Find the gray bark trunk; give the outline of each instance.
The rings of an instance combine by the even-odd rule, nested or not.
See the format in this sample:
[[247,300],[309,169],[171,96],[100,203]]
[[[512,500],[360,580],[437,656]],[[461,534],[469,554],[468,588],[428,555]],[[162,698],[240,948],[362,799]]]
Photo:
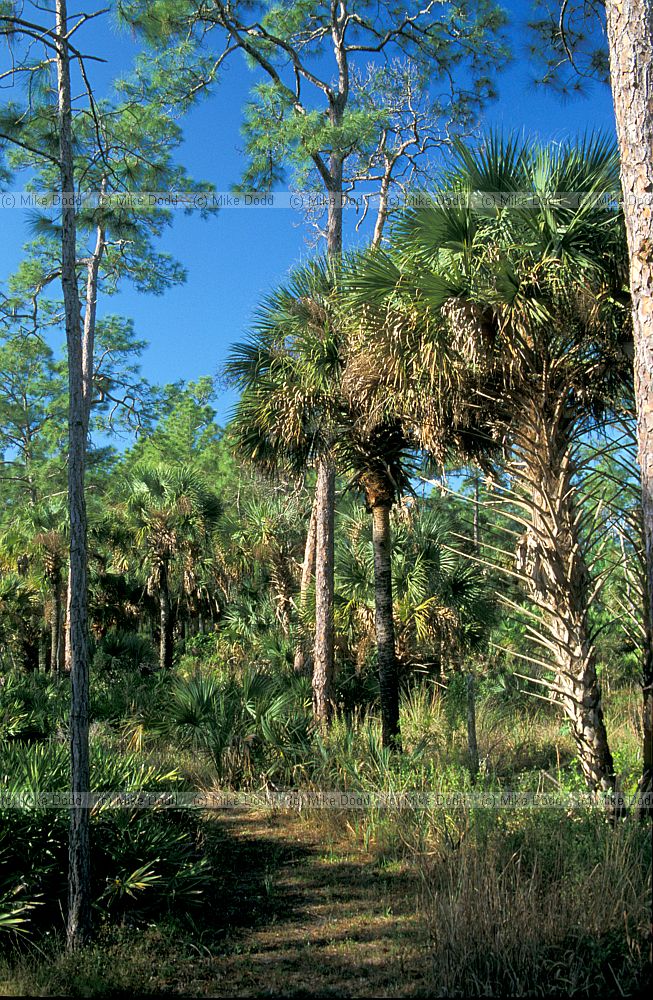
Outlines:
[[[300,613],[304,610],[306,603],[306,597],[314,571],[316,554],[317,504],[317,491],[312,506],[307,533],[300,583],[299,606]],[[294,671],[301,674],[305,668],[306,658],[306,642],[300,637],[294,656]]]
[[375,613],[375,626],[381,709],[383,746],[398,749],[400,744],[398,669],[396,657],[393,611],[392,576],[392,552],[390,518],[390,508],[383,504],[372,508],[373,530]]
[[52,594],[52,605],[50,627],[51,632],[50,653],[51,672],[56,675],[60,672],[62,665],[62,606],[61,581],[60,575],[53,581]]
[[[334,661],[334,574],[335,470],[329,457],[325,456],[319,461],[316,494],[316,547],[315,570],[316,598],[315,617],[316,621],[313,672],[313,703],[316,719],[322,723],[328,723],[332,713]],[[338,153],[330,156],[330,181],[328,189],[329,202],[327,224],[327,253],[330,258],[339,260],[342,256],[343,178],[342,158]],[[331,119],[337,124],[342,112],[335,108]]]
[[653,559],[653,6],[649,0],[607,0],[606,9],[612,90],[621,160],[621,178],[629,251],[634,343],[634,372],[638,436],[638,457],[641,471],[643,515],[647,581],[647,645],[643,683],[644,772],[641,785],[651,791],[652,768],[651,730],[653,725]]
[[[87,266],[87,277],[84,319],[82,337],[82,389],[84,404],[84,418],[85,434],[88,435],[93,386],[94,343],[95,337],[99,270],[105,244],[105,229],[100,224],[96,231],[96,244],[92,255]],[[69,569],[68,575],[65,624],[65,646],[64,669],[69,672],[71,668],[70,627],[71,578]],[[105,189],[104,179],[102,185],[102,193]]]
[[328,459],[323,459],[318,463],[316,493],[316,548],[315,571],[316,601],[316,627],[312,687],[313,691],[313,706],[316,719],[321,723],[329,723],[333,708],[334,632],[334,519],[335,497],[335,470]]
[[62,279],[68,359],[69,413],[68,492],[70,527],[70,553],[71,599],[70,605],[71,689],[70,735],[72,799],[69,844],[69,901],[67,931],[68,949],[76,949],[85,943],[91,932],[89,818],[86,798],[90,792],[89,733],[87,566],[86,561],[86,513],[84,483],[86,450],[80,317],[81,310],[76,275],[76,217],[73,196],[75,190],[72,148],[72,120],[69,53],[67,42],[67,10],[65,0],[56,0],[57,61],[60,177],[62,197]]

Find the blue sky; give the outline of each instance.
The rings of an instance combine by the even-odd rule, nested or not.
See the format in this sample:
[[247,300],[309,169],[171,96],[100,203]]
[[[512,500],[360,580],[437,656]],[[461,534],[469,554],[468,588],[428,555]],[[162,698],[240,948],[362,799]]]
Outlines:
[[[244,336],[258,300],[310,252],[306,239],[312,235],[300,215],[290,209],[259,208],[251,209],[225,209],[206,222],[179,214],[159,246],[179,259],[188,271],[188,282],[158,297],[139,295],[129,289],[99,304],[99,314],[118,313],[133,318],[137,335],[150,343],[141,363],[149,381],[164,383],[218,373],[231,344]],[[504,4],[511,14],[510,34],[514,55],[513,63],[498,79],[499,99],[486,110],[485,124],[553,141],[583,134],[587,130],[613,131],[612,103],[608,87],[591,86],[588,96],[564,102],[553,93],[533,86],[534,71],[524,51],[524,21],[529,4],[514,2]],[[213,93],[183,120],[185,140],[179,157],[194,178],[212,182],[219,191],[227,191],[238,180],[242,164],[241,109],[254,76],[236,56]],[[131,37],[104,18],[93,27],[92,49],[107,58],[106,66],[93,66],[94,81],[100,90],[129,66],[137,47]],[[1,212],[0,281],[4,281],[21,258],[21,245],[27,237],[24,218],[18,210]],[[224,391],[217,400],[219,419],[225,421],[233,404],[233,395]],[[351,240],[356,219],[352,212],[345,215],[345,240]]]

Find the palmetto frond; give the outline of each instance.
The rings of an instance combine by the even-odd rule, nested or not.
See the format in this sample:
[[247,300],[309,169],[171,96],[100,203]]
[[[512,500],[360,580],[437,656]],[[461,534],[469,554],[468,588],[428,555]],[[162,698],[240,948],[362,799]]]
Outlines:
[[324,259],[318,259],[294,271],[288,282],[267,297],[257,312],[252,333],[247,341],[233,346],[226,368],[227,375],[243,391],[230,430],[242,454],[268,472],[286,464],[299,469],[313,462],[329,446],[338,409],[338,390],[341,365],[341,329],[336,306],[339,272],[335,264]]

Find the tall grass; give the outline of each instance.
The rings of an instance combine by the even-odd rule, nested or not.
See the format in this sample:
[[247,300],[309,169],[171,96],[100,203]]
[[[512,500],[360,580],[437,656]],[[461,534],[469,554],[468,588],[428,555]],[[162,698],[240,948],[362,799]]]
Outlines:
[[614,829],[598,814],[575,816],[543,813],[496,823],[491,829],[472,823],[471,831],[454,847],[442,845],[440,850],[419,859],[422,881],[422,901],[429,925],[434,995],[442,996],[634,996],[650,976],[651,916],[650,836],[634,820]]

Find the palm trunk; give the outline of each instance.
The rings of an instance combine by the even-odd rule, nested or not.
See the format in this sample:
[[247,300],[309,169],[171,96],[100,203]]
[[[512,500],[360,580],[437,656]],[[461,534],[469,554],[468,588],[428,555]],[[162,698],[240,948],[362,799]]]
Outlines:
[[[642,696],[643,762],[642,773],[638,788],[639,805],[638,810],[641,819],[653,818],[653,649],[651,643],[651,635],[652,629],[651,622],[646,616],[645,620],[647,641],[645,645],[642,669]],[[645,592],[645,608],[648,612],[648,600]],[[644,580],[644,587],[646,592],[647,581]]]
[[652,791],[652,759],[651,732],[653,725],[653,354],[653,92],[651,85],[651,67],[653,63],[653,8],[649,0],[609,0],[606,9],[613,100],[621,159],[621,178],[630,262],[630,285],[633,318],[635,395],[637,411],[638,453],[641,476],[647,587],[647,630],[645,659],[643,713],[644,747],[644,770],[641,787]]
[[[312,505],[307,533],[300,584],[299,605],[300,617],[306,606],[306,597],[314,571],[316,556],[317,500],[317,492]],[[303,638],[300,638],[294,656],[294,671],[299,674],[304,671],[306,659],[306,644]]]
[[332,713],[333,704],[334,638],[334,520],[335,498],[335,471],[329,460],[323,459],[318,466],[316,492],[316,547],[315,570],[316,600],[316,628],[312,685],[313,691],[313,706],[316,719],[323,724],[328,723]]
[[539,399],[530,410],[528,426],[518,434],[517,447],[524,464],[521,475],[527,495],[524,505],[530,508],[530,527],[518,550],[517,565],[527,580],[531,597],[542,613],[546,632],[546,648],[553,653],[556,666],[553,693],[569,720],[576,745],[579,763],[587,785],[592,793],[614,794],[616,787],[614,767],[603,716],[601,696],[596,670],[596,655],[588,620],[590,581],[580,536],[579,515],[575,502],[574,467],[566,427],[564,405],[546,409]]
[[162,569],[159,593],[160,631],[160,649],[159,662],[162,670],[171,670],[173,663],[173,619],[169,593],[168,574],[167,565]]
[[396,656],[393,611],[392,574],[392,552],[390,518],[390,505],[377,505],[372,508],[373,528],[375,613],[375,625],[382,724],[382,739],[384,747],[399,748],[400,742],[398,671]]
[[88,657],[88,614],[85,492],[84,488],[86,447],[79,297],[76,272],[76,215],[73,194],[75,189],[72,148],[72,120],[69,53],[67,41],[67,15],[66,0],[56,0],[57,64],[60,176],[62,199],[62,280],[68,360],[69,417],[68,494],[70,529],[71,600],[70,604],[71,688],[70,735],[72,804],[69,843],[69,898],[67,941],[69,949],[76,949],[86,942],[91,930],[89,824],[88,796],[90,792]]

